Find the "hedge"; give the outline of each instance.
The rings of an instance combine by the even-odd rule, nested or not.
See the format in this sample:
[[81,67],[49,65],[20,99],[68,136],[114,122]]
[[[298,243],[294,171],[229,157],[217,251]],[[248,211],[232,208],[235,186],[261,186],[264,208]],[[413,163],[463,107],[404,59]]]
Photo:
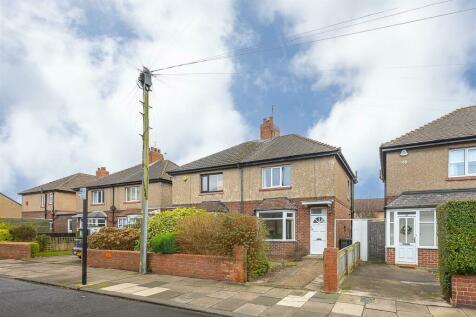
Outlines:
[[135,250],[135,247],[140,237],[140,230],[133,228],[120,229],[112,227],[105,227],[88,237],[88,246],[92,249],[119,250]]
[[439,258],[439,266],[440,282],[444,297],[448,300],[451,295],[451,277],[453,274],[464,275],[476,275],[476,201],[451,201],[437,207]]
[[157,214],[150,218],[148,228],[148,234],[149,242],[151,238],[152,238],[164,233],[175,233],[176,231],[177,223],[181,220],[191,215],[198,213],[203,213],[207,211],[197,208],[177,208],[175,209],[161,212]]

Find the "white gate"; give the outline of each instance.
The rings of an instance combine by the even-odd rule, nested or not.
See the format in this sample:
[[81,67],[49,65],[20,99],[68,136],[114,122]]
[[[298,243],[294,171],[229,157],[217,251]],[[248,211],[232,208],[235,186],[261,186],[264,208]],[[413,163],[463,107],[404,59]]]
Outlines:
[[353,219],[352,222],[352,241],[353,243],[358,242],[360,242],[360,256],[362,261],[368,261],[368,220],[366,219]]

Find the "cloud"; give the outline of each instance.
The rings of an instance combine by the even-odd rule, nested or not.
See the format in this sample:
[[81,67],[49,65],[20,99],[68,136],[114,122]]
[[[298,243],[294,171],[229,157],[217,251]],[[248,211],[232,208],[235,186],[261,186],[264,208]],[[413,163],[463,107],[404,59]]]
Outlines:
[[[135,83],[140,65],[165,66],[211,55],[227,50],[227,37],[240,37],[233,29],[235,18],[232,2],[226,1],[179,2],[171,0],[134,2],[116,1],[99,8],[95,2],[13,1],[0,3],[0,15],[2,34],[0,41],[0,68],[2,72],[0,87],[0,191],[13,193],[34,185],[80,171],[93,173],[96,167],[106,165],[112,172],[139,162],[141,157],[141,118],[139,114],[141,94]],[[166,151],[168,157],[181,163],[243,140],[247,137],[243,119],[235,109],[230,91],[231,80],[230,76],[197,77],[164,75],[154,81],[151,97],[151,142]],[[233,61],[226,60],[207,65],[206,72],[234,72]],[[204,71],[199,66],[182,68],[180,72]]]
[[[472,12],[338,39],[313,43],[302,47],[292,61],[293,72],[300,77],[313,79],[313,89],[320,90],[337,87],[339,94],[329,114],[317,120],[309,132],[309,136],[342,147],[353,168],[359,171],[361,187],[377,181],[379,167],[378,147],[383,143],[457,108],[476,102],[476,89],[469,84],[466,78],[466,71],[475,64],[476,42],[476,21]],[[289,27],[288,35],[302,32],[389,8],[399,8],[387,14],[418,6],[414,1],[400,1],[386,2],[383,9],[380,2],[371,1],[347,2],[272,1],[260,7],[261,20],[269,23],[278,17],[283,18]],[[380,26],[469,7],[465,4],[447,3],[441,5],[385,19],[313,37],[318,38]]]

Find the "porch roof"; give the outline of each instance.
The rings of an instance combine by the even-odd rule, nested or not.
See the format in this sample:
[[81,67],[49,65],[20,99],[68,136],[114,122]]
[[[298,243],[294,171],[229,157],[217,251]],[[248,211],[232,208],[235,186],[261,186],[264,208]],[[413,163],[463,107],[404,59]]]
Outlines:
[[455,200],[459,201],[466,200],[476,200],[476,189],[472,188],[470,189],[437,190],[431,191],[424,191],[404,192],[393,201],[385,207],[388,209],[422,208],[425,207],[431,208],[446,202]]
[[262,200],[255,210],[257,211],[278,210],[297,210],[298,206],[288,199],[289,198],[282,197],[278,198],[267,198]]

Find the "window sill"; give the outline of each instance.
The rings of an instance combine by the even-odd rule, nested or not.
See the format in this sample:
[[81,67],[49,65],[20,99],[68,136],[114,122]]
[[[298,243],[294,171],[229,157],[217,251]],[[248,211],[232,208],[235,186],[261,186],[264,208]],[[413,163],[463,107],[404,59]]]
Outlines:
[[298,240],[290,240],[274,239],[267,239],[264,241],[273,242],[295,242]]
[[260,188],[259,191],[261,192],[270,191],[283,190],[287,190],[292,189],[292,186],[284,186],[282,187],[276,187],[264,188]]
[[419,246],[418,249],[426,249],[437,250],[438,248],[438,246]]
[[125,201],[122,203],[127,204],[133,204],[140,203],[140,200],[136,200],[134,201]]
[[476,180],[476,176],[456,176],[452,177],[449,177],[445,180],[450,181],[461,181],[472,180]]
[[200,192],[199,195],[200,196],[212,195],[219,194],[224,194],[224,192],[222,191],[217,191],[215,192]]
[[105,204],[103,203],[93,203],[90,205],[95,206],[102,206]]

